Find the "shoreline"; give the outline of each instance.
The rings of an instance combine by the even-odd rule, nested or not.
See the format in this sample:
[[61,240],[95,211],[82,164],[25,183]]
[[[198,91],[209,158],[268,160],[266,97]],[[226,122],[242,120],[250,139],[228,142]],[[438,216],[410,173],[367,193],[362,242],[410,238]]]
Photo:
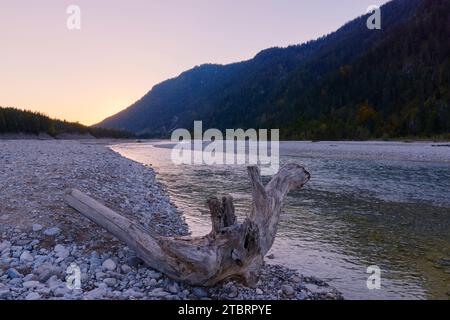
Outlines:
[[[172,204],[163,186],[157,179],[153,169],[121,156],[108,147],[112,143],[120,143],[124,141],[111,139],[87,140],[0,140],[0,180],[5,182],[0,188],[0,300],[75,299],[178,299],[214,299],[259,300],[294,299],[298,300],[315,299],[342,299],[341,293],[314,277],[306,277],[281,266],[265,265],[257,288],[247,288],[232,282],[221,284],[211,288],[192,287],[171,280],[161,273],[146,267],[128,248],[101,229],[65,205],[63,200],[64,190],[75,187],[100,200],[113,209],[145,226],[152,233],[163,235],[184,235],[189,232],[183,216]],[[81,273],[82,290],[69,290],[65,284],[66,270],[73,263],[80,267]]]
[[[53,137],[45,133],[36,134],[16,133],[0,133],[0,141],[19,140],[33,140],[56,141],[112,141],[128,143],[137,143],[157,141],[170,141],[170,138],[143,138],[135,137],[126,139],[104,138],[96,138],[90,135],[84,134],[63,134]],[[400,138],[384,139],[374,139],[362,140],[352,139],[330,140],[285,140],[281,139],[280,142],[298,142],[321,143],[334,143],[338,142],[347,143],[383,143],[381,142],[390,143],[406,143],[404,144],[414,143],[449,144],[444,146],[450,147],[450,139],[446,138],[443,139],[439,138],[434,139],[430,138],[398,137]]]

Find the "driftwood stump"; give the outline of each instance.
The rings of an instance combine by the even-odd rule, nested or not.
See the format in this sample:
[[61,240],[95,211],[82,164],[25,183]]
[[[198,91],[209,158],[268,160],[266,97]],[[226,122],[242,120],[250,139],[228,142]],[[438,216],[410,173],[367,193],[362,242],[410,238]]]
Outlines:
[[207,201],[211,213],[212,227],[211,233],[202,237],[161,237],[149,234],[137,223],[116,213],[85,194],[75,189],[69,190],[66,194],[66,203],[128,245],[149,266],[163,273],[176,280],[199,286],[211,286],[223,280],[231,278],[252,287],[257,283],[260,270],[263,264],[264,257],[270,249],[275,239],[281,212],[283,199],[291,189],[300,188],[309,181],[310,175],[301,165],[290,164],[281,168],[265,187],[262,182],[258,167],[249,167],[248,172],[251,180],[253,200],[252,211],[242,223],[237,223],[232,197],[212,198]]

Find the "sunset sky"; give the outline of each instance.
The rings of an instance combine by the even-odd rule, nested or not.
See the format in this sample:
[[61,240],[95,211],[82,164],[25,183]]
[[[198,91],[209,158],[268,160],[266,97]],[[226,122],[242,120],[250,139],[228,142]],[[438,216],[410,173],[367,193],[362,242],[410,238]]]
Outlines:
[[[39,111],[51,116],[90,125],[96,123],[128,106],[146,93],[156,84],[202,63],[227,63],[250,59],[260,50],[270,47],[302,43],[333,31],[346,22],[365,13],[369,4],[381,5],[388,0],[145,0],[38,0],[0,0],[0,105]],[[68,30],[66,26],[67,15],[66,10],[69,5],[78,5],[81,9],[81,30]]]

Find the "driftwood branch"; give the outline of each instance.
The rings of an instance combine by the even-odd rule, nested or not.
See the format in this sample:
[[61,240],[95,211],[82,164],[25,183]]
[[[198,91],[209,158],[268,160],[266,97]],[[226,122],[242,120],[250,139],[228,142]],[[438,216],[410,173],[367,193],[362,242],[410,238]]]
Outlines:
[[308,182],[310,175],[302,166],[291,164],[281,168],[268,184],[264,187],[259,169],[255,167],[249,167],[248,172],[251,180],[253,201],[251,214],[241,223],[237,223],[232,197],[212,198],[207,201],[211,213],[212,229],[211,233],[203,237],[178,237],[173,238],[161,237],[149,234],[138,224],[118,214],[76,189],[68,190],[66,197],[66,203],[128,245],[149,266],[163,273],[176,280],[183,281],[193,285],[210,286],[226,279],[232,278],[251,286],[256,284],[264,257],[270,249],[275,239],[284,198],[291,189],[299,188]]

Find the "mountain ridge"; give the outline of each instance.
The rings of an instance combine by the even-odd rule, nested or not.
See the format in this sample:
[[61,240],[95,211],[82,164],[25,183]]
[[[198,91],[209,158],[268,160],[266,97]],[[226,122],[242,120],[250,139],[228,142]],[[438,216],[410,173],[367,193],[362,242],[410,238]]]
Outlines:
[[[382,6],[382,30],[368,30],[366,26],[367,15],[363,15],[347,23],[336,31],[312,41],[283,48],[274,47],[263,50],[248,60],[227,65],[205,64],[186,71],[175,77],[156,85],[145,95],[135,103],[121,112],[106,119],[96,126],[128,130],[140,134],[157,137],[167,137],[174,128],[191,128],[195,120],[202,120],[205,127],[214,127],[220,129],[240,127],[242,128],[281,127],[282,137],[292,139],[325,138],[359,138],[380,137],[387,133],[367,128],[364,121],[348,120],[353,122],[354,130],[344,129],[345,134],[339,134],[323,128],[327,126],[327,121],[322,119],[326,112],[345,107],[349,107],[347,112],[354,113],[364,101],[350,101],[354,104],[350,107],[346,106],[348,98],[342,95],[348,88],[341,88],[342,92],[332,92],[335,97],[339,96],[342,101],[339,103],[333,100],[331,105],[317,104],[324,92],[323,87],[340,86],[333,83],[337,73],[354,75],[348,71],[361,59],[368,55],[391,36],[415,23],[422,23],[416,12],[423,17],[427,13],[420,10],[436,12],[438,6],[448,6],[448,0],[394,0]],[[394,130],[387,135],[409,134],[408,130]],[[376,107],[367,106],[369,115],[374,110],[378,112]],[[440,130],[428,130],[430,134],[439,134]],[[387,119],[390,115],[378,115]],[[339,79],[344,83],[346,79]]]

